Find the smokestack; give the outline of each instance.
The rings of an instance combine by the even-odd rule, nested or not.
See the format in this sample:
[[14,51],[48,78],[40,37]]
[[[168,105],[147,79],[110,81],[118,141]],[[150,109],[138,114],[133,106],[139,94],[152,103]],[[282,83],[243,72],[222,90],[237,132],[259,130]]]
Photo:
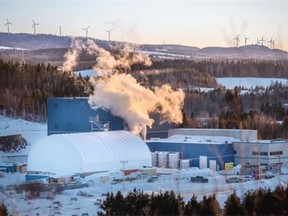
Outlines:
[[142,130],[140,133],[141,138],[144,140],[146,140],[147,133],[147,129],[146,125],[143,125]]

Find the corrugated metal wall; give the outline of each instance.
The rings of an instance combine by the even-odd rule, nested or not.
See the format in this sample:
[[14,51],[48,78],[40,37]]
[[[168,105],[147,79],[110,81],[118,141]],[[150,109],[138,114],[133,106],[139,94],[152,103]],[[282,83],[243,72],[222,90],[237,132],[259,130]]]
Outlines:
[[[87,132],[91,132],[91,126],[89,122],[89,117],[95,117],[98,115],[100,121],[109,121],[110,126],[110,130],[122,130],[126,127],[124,122],[121,118],[114,116],[109,112],[103,111],[102,109],[94,110],[89,106],[87,97],[77,98],[49,98],[47,103],[48,117],[48,135],[63,133]],[[148,128],[147,133],[147,139],[150,139],[151,137],[168,138],[168,129],[172,127],[172,124],[166,123],[162,124],[158,123],[161,122],[161,117],[155,113],[152,117],[155,121],[152,128]]]
[[110,130],[124,130],[124,122],[121,118],[114,116],[109,112],[106,112],[101,109],[95,110],[91,109],[88,103],[88,98],[49,98],[47,103],[48,109],[48,135],[55,134],[63,133],[86,132],[91,132],[91,125],[89,122],[89,117],[95,117],[98,115],[100,121],[109,121],[110,126]]

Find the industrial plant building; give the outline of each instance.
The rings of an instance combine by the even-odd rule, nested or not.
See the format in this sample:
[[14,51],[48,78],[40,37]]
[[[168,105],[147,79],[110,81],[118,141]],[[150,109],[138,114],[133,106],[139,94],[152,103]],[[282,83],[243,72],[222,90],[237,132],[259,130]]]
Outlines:
[[[161,167],[161,166],[173,168],[181,168],[184,161],[189,161],[189,167],[192,166],[196,167],[205,168],[209,167],[213,169],[218,170],[223,168],[225,163],[234,162],[234,154],[233,143],[236,139],[227,137],[219,136],[196,136],[174,135],[166,139],[155,139],[147,140],[146,142],[149,148],[152,153],[152,165]],[[179,154],[178,165],[174,165],[175,163],[169,160],[170,152],[174,154]],[[157,155],[156,157],[155,152]]]
[[[107,112],[101,109],[94,110],[89,106],[87,97],[81,97],[77,98],[49,98],[47,102],[48,118],[48,135],[56,134],[71,133],[89,132],[93,131],[116,130],[123,130],[125,126],[124,127],[124,122],[120,117],[114,116],[109,112]],[[110,124],[111,121],[114,124]]]
[[[48,118],[48,135],[56,134],[71,133],[75,133],[97,131],[104,131],[108,130],[110,131],[127,129],[127,125],[125,124],[124,120],[119,117],[112,115],[111,112],[99,108],[96,110],[92,109],[88,103],[88,97],[78,97],[74,98],[48,98],[47,102]],[[153,128],[148,128],[147,133],[147,138],[155,137],[166,138],[168,137],[168,129],[173,126],[170,124],[160,124],[161,120],[160,120],[158,115],[153,116],[154,122]]]
[[266,167],[267,170],[275,169],[279,169],[283,165],[288,165],[288,140],[280,139],[273,140],[259,140],[247,142],[234,142],[234,148],[235,154],[234,156],[236,164]]
[[96,110],[91,109],[88,103],[88,98],[57,98],[48,100],[48,136],[33,145],[28,157],[28,173],[79,173],[84,175],[116,169],[123,169],[123,165],[128,169],[139,169],[152,166],[173,168],[180,169],[191,167],[210,168],[214,170],[219,170],[224,169],[225,164],[229,163],[245,165],[249,164],[257,166],[280,166],[288,163],[288,140],[261,141],[257,140],[257,130],[219,129],[206,129],[184,128],[172,129],[168,127],[162,130],[166,133],[157,133],[160,131],[153,128],[149,131],[148,139],[144,141],[129,132],[125,131],[125,123],[121,118],[114,116],[109,112],[100,109]]
[[174,128],[168,130],[168,136],[179,135],[198,136],[222,136],[235,138],[235,139],[243,141],[253,141],[257,140],[257,130],[253,130],[233,129],[224,129],[208,128],[210,129],[204,128],[206,129],[200,128]]
[[47,173],[73,173],[85,175],[101,172],[110,171],[116,169],[121,170],[125,164],[125,169],[138,169],[152,166],[151,154],[146,144],[138,137],[127,131],[112,131],[108,132],[95,132],[51,135],[43,138],[32,146],[28,156],[28,166],[27,168],[28,174]]

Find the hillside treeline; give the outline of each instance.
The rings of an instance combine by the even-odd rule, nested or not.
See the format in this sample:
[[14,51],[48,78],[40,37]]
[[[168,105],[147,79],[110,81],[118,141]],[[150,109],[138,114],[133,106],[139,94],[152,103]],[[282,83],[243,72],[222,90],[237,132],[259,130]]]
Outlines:
[[272,61],[250,60],[201,60],[201,61],[181,59],[174,59],[176,60],[166,59],[161,60],[153,60],[153,64],[150,66],[145,66],[138,64],[132,65],[132,71],[142,71],[154,69],[159,70],[172,68],[177,71],[190,70],[196,71],[202,73],[207,73],[214,77],[263,77],[284,78],[288,78],[288,61]]
[[261,139],[265,139],[288,138],[288,86],[277,83],[266,88],[258,87],[242,94],[240,87],[229,90],[217,89],[207,92],[201,92],[196,90],[192,91],[186,91],[184,105],[185,117],[181,127],[206,128],[250,129],[258,130],[258,137]]
[[133,76],[143,85],[147,87],[161,86],[162,85],[168,83],[175,88],[181,88],[186,90],[190,89],[194,89],[196,87],[204,87],[217,88],[218,85],[214,77],[209,74],[205,72],[200,72],[194,69],[163,69],[159,71],[154,70],[141,72],[132,72]]
[[[180,127],[207,128],[253,129],[258,130],[259,138],[265,139],[284,138],[288,138],[288,86],[278,83],[266,88],[261,87],[257,87],[243,93],[240,87],[230,90],[220,88],[207,92],[200,91],[195,86],[217,87],[217,84],[213,76],[206,72],[201,73],[195,69],[184,69],[180,71],[176,69],[164,69],[160,72],[156,72],[152,70],[141,72],[132,72],[140,83],[149,87],[157,86],[165,83],[169,83],[174,87],[182,87],[185,91],[185,97],[183,113],[185,113],[184,120]],[[23,64],[12,62],[5,62],[0,59],[0,111],[8,116],[24,118],[24,119],[38,121],[45,121],[47,117],[47,98],[52,97],[75,97],[88,96],[92,89],[88,82],[88,78],[76,77],[68,73],[59,71],[57,67],[49,64]],[[278,67],[284,70],[286,63],[275,62],[274,67],[279,63]],[[217,64],[213,62],[207,62],[207,66]],[[169,64],[175,61],[171,60]]]
[[47,112],[47,98],[52,97],[65,97],[88,96],[87,92],[89,91],[88,78],[86,78],[72,76],[68,73],[64,72],[60,72],[56,66],[41,64],[31,65],[33,64],[23,64],[12,62],[5,62],[0,59],[0,111],[6,115],[14,117],[18,116],[29,120],[46,121]]
[[106,194],[106,198],[100,206],[102,211],[98,211],[98,215],[141,215],[146,216],[151,215],[183,215],[181,216],[204,215],[226,216],[235,215],[287,215],[288,211],[288,188],[277,187],[274,191],[268,190],[260,189],[246,193],[243,198],[240,199],[235,192],[228,197],[223,208],[220,207],[215,195],[204,196],[202,200],[198,201],[196,196],[194,194],[189,201],[185,203],[180,195],[176,195],[173,191],[167,192],[161,192],[157,194],[148,195],[141,191],[135,190],[129,193],[124,197],[119,190],[116,194],[110,193]]

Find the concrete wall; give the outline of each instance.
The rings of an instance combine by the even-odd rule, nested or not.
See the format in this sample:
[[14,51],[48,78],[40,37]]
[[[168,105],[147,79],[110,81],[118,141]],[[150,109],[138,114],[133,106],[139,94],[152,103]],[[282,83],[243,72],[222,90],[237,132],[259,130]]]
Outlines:
[[253,141],[257,140],[257,130],[249,130],[229,129],[207,129],[189,128],[181,128],[177,129],[169,129],[168,132],[168,137],[172,136],[173,135],[188,135],[207,136],[223,136],[232,137],[236,139],[238,139],[242,141]]

